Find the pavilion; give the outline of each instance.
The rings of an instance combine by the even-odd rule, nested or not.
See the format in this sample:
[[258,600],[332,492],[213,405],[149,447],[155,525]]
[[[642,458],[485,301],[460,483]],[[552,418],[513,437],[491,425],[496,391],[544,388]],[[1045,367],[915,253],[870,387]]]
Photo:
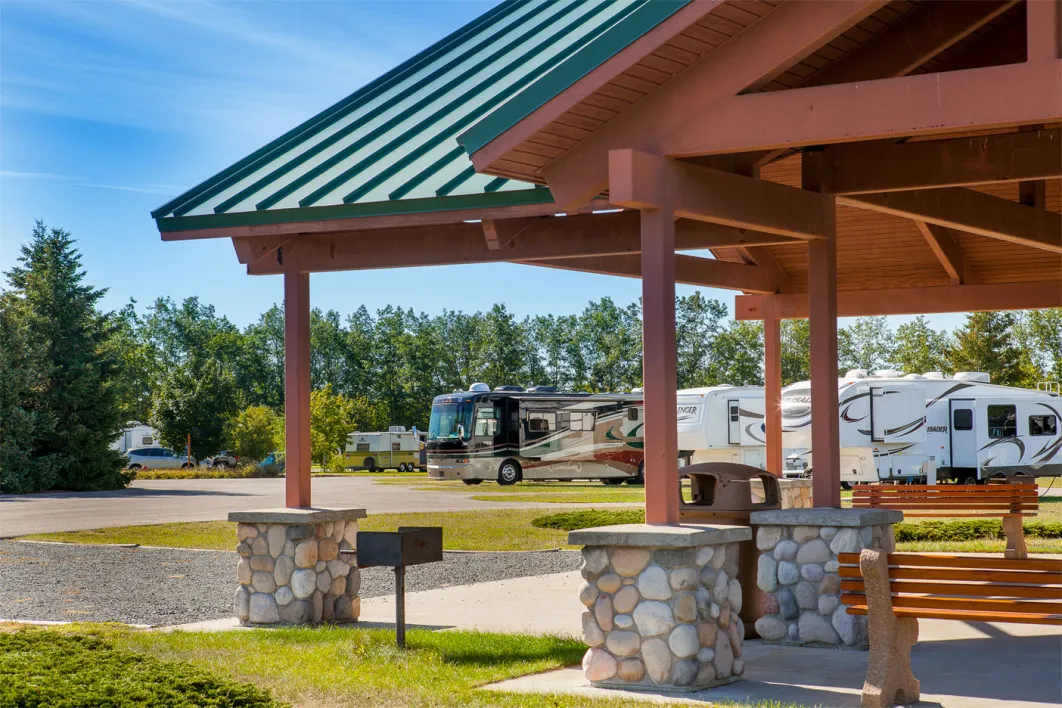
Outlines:
[[[769,469],[781,474],[779,319],[810,318],[815,506],[839,507],[837,316],[1062,307],[1062,5],[1056,0],[845,0],[625,0],[575,3],[508,0],[298,127],[153,212],[163,240],[229,238],[250,275],[283,274],[285,299],[287,506],[311,507],[309,420],[309,275],[316,272],[502,261],[643,278],[646,504],[649,524],[678,523],[674,283],[737,289],[737,318],[764,321]],[[714,259],[676,253],[709,248]]]

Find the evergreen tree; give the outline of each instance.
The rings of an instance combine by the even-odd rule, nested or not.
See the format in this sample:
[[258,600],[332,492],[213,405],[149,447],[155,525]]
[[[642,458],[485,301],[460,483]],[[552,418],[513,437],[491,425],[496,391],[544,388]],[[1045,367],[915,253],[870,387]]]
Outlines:
[[[39,220],[35,225],[30,242],[22,247],[19,264],[6,273],[10,288],[4,304],[5,317],[10,318],[14,328],[24,333],[26,358],[23,365],[34,388],[20,406],[34,419],[30,457],[54,462],[54,476],[41,477],[29,487],[81,490],[114,489],[124,487],[132,477],[122,471],[123,457],[110,447],[123,427],[123,412],[115,380],[121,368],[110,341],[114,330],[110,317],[96,311],[96,305],[105,292],[83,283],[85,274],[71,234],[58,228],[48,229]],[[14,469],[11,473],[18,476],[22,470]]]
[[783,386],[810,379],[810,333],[809,320],[805,319],[782,320],[780,327],[781,353],[781,369]]
[[893,358],[900,369],[905,373],[923,374],[932,371],[945,371],[948,367],[947,359],[948,339],[944,331],[935,331],[929,325],[925,316],[920,315],[910,322],[900,325],[896,331]]
[[1027,313],[1027,327],[1031,334],[1031,340],[1036,348],[1035,358],[1040,361],[1040,368],[1043,373],[1043,378],[1058,382],[1062,380],[1062,307],[1052,309],[1032,310]]
[[857,369],[872,371],[892,368],[892,333],[884,316],[878,317],[859,317],[851,326],[840,329],[838,333],[838,367],[842,375],[846,370]]
[[1015,314],[1008,312],[977,312],[968,314],[965,326],[955,332],[954,339],[948,355],[949,364],[952,371],[975,371],[988,373],[993,383],[1004,385],[1019,385],[1023,378],[1021,367],[1022,357],[1012,338],[1012,330],[1016,321]]
[[678,297],[676,301],[676,364],[678,388],[682,389],[728,382],[715,378],[726,368],[726,362],[714,362],[714,357],[721,354],[713,351],[713,342],[723,330],[723,321],[727,314],[726,306],[717,300],[704,298],[699,291],[690,296]]
[[731,321],[728,328],[719,333],[711,343],[712,352],[709,378],[717,382],[735,385],[764,385],[763,372],[764,350],[762,322]]

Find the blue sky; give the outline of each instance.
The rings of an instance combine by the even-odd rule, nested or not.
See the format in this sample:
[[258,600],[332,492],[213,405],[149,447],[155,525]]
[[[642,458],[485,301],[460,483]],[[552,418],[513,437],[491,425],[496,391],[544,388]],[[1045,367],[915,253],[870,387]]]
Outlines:
[[[242,327],[283,296],[280,277],[249,277],[238,263],[229,240],[162,243],[148,212],[232,163],[484,12],[494,2],[472,1],[308,2],[111,1],[0,0],[0,270],[11,267],[36,218],[68,230],[77,238],[92,285],[110,288],[103,307],[118,308],[134,297],[142,306],[163,295],[179,300],[195,294]],[[639,298],[640,281],[504,264],[313,275],[310,291],[315,306],[349,313],[364,303],[371,311],[391,303],[435,314],[444,308],[471,311],[502,301],[518,315],[579,312],[589,300],[607,295],[624,304]],[[936,327],[955,327],[963,318],[954,315],[932,317]],[[704,289],[705,295],[733,304],[732,292]]]

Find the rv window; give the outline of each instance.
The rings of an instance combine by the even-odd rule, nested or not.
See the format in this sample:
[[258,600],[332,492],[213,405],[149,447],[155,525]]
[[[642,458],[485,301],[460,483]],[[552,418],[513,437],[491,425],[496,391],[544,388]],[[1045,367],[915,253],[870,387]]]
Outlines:
[[141,440],[141,445],[153,445],[153,437],[149,436],[144,436]]
[[730,407],[730,422],[739,422],[740,418],[740,412],[739,405],[733,403]]
[[487,436],[492,437],[497,434],[498,426],[498,420],[490,418],[482,418],[482,417],[476,420],[474,435],[479,436]]
[[1057,418],[1053,415],[1034,415],[1029,417],[1029,434],[1033,436],[1053,436],[1057,434]]
[[527,416],[529,432],[550,432],[556,430],[556,414],[553,412],[529,412]]
[[582,413],[571,413],[570,422],[570,429],[573,431],[592,431],[594,428],[594,417],[593,413],[586,412]]
[[638,409],[633,407],[628,410],[628,420],[633,422],[638,420],[639,415],[638,414]]
[[393,442],[392,445],[392,451],[395,452],[400,452],[401,450],[401,443],[399,442]]
[[957,409],[953,415],[953,425],[955,430],[960,431],[967,431],[973,429],[973,411],[969,409]]
[[1017,437],[1016,416],[1016,406],[1012,405],[989,405],[987,408],[987,414],[989,433],[989,439]]
[[356,452],[370,452],[370,447],[369,443],[356,443]]

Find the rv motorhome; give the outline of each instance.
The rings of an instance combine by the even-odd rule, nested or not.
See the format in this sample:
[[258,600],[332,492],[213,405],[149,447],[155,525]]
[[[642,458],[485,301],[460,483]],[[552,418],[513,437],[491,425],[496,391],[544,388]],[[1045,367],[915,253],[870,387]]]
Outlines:
[[[953,480],[972,484],[999,475],[1057,476],[1062,474],[1062,406],[1057,383],[1036,390],[990,384],[988,374],[965,371],[947,379],[939,372],[903,375],[894,371],[879,371],[872,375],[855,369],[839,380],[841,480],[846,484],[884,481]],[[810,382],[792,383],[782,391],[782,420],[785,476],[805,476],[812,468]]]
[[739,386],[721,385],[710,387],[686,389],[677,391],[678,435],[679,456],[687,465],[708,462],[729,462],[765,468],[764,388],[760,386]]
[[412,471],[420,467],[420,452],[423,446],[421,435],[415,431],[407,431],[404,426],[390,426],[388,432],[353,432],[349,434],[344,452],[344,468],[366,469],[371,472],[381,471],[385,469],[396,469],[401,472]]
[[157,432],[151,427],[137,422],[131,422],[127,428],[123,430],[119,438],[111,444],[111,449],[114,449],[124,454],[130,449],[135,448],[155,446],[159,444]]

